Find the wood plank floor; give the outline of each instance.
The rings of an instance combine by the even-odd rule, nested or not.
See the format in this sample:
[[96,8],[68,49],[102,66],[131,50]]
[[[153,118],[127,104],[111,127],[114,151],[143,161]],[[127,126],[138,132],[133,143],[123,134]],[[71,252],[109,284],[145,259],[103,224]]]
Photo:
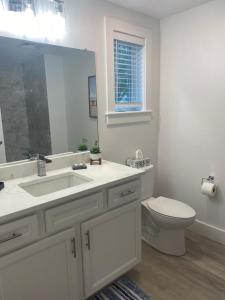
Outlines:
[[185,256],[181,257],[174,257],[165,255],[158,252],[145,243],[143,243],[143,262],[135,268],[135,269],[128,273],[128,277],[149,294],[152,295],[153,300],[225,300],[225,246],[209,240],[205,238],[189,232],[187,234],[187,252]]

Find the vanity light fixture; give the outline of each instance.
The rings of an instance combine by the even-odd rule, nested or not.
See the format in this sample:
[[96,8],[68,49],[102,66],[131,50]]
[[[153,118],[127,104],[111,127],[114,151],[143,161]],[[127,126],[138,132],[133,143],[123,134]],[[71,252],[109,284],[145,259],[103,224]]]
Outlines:
[[[62,38],[66,32],[64,9],[64,1],[58,0],[43,0],[43,5],[39,6],[39,0],[36,1],[32,0],[0,0],[0,31],[8,32],[16,35],[20,37],[27,37],[36,38],[40,39],[45,38],[48,40],[54,40]],[[48,5],[50,1],[53,5]]]

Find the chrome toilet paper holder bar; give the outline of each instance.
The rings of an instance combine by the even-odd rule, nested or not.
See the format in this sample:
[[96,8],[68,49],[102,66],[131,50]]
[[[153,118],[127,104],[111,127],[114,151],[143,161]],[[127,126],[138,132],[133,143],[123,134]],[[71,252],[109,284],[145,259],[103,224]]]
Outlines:
[[202,178],[202,183],[201,181],[202,185],[205,181],[212,183],[215,183],[215,177],[213,176],[208,176],[208,178]]

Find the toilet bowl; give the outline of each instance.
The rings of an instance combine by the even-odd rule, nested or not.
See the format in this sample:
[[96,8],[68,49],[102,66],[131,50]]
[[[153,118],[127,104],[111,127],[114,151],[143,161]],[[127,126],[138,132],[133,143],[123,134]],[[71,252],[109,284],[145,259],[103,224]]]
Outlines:
[[194,222],[196,217],[196,213],[194,209],[187,205],[179,201],[163,197],[156,198],[151,198],[142,202],[142,235],[144,240],[152,246],[161,252],[171,255],[180,256],[185,254],[186,250],[185,246],[185,242],[184,229],[189,226]]

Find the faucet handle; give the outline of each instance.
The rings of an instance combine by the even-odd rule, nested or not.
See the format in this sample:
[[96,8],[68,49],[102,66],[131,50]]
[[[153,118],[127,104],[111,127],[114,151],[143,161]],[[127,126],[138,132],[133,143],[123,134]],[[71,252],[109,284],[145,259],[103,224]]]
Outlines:
[[47,158],[43,155],[41,154],[37,154],[37,159],[45,161],[47,163],[51,163],[52,161],[52,160]]

